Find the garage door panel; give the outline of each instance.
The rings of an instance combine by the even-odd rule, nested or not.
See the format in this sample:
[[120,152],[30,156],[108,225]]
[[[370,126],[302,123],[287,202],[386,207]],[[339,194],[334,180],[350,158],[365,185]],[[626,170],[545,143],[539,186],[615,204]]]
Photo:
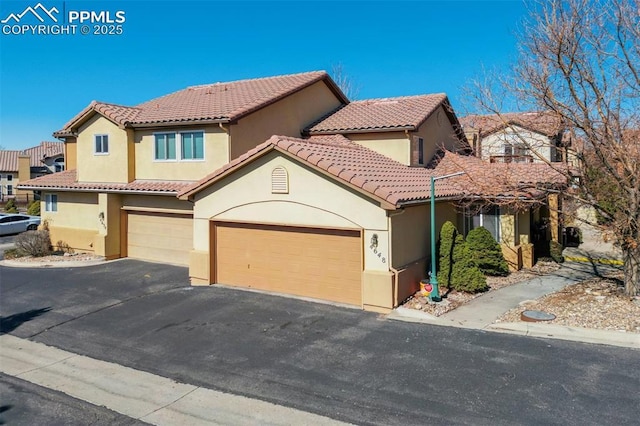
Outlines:
[[361,305],[361,241],[359,231],[327,230],[242,224],[217,224],[215,233],[216,237],[216,268],[217,282],[346,303]]
[[193,235],[193,222],[191,216],[171,214],[162,214],[135,212],[129,212],[127,220],[127,251],[129,257],[146,260],[184,265],[189,265],[189,253],[192,247]]

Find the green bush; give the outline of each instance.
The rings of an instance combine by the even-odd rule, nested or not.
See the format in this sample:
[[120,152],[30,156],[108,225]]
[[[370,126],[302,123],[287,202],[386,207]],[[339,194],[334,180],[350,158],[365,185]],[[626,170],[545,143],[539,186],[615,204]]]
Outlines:
[[472,292],[479,292],[487,290],[486,277],[473,261],[470,250],[462,235],[457,235],[454,243],[453,256],[453,266],[451,276],[451,287],[457,291]]
[[14,199],[9,199],[5,205],[4,210],[8,213],[18,213],[17,207],[16,207]]
[[508,265],[505,259],[500,246],[486,228],[482,227],[478,227],[470,231],[466,238],[466,242],[471,262],[477,266],[483,274],[491,276],[505,276],[509,274],[509,270]]
[[41,211],[40,210],[40,201],[32,201],[28,206],[27,210],[27,214],[33,216],[40,216]]
[[440,286],[447,288],[451,288],[451,276],[453,265],[453,254],[455,242],[458,233],[456,228],[452,222],[448,221],[443,224],[440,232],[439,257],[439,266],[437,276],[438,281]]
[[15,239],[15,246],[17,250],[33,257],[40,257],[50,255],[52,250],[49,231],[45,230],[40,230],[36,231],[28,231],[18,235]]
[[549,247],[550,255],[554,262],[559,263],[563,263],[565,259],[563,255],[562,256],[563,246],[558,242],[554,241],[550,241],[549,243]]

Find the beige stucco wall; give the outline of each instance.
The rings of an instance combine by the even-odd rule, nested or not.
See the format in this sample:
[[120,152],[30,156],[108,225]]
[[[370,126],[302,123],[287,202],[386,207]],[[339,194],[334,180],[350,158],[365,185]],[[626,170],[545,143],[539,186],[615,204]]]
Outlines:
[[[398,280],[396,292],[396,304],[400,303],[419,289],[419,281],[426,277],[427,270],[431,268],[429,263],[430,255],[430,204],[424,204],[417,206],[405,208],[403,213],[391,213],[392,265],[398,271]],[[436,210],[435,214],[436,224],[435,238],[439,238],[439,232],[443,224],[448,220],[456,224],[458,215],[454,205],[447,202],[436,202]]]
[[461,148],[461,143],[443,107],[441,105],[437,110],[432,113],[423,124],[419,127],[417,131],[411,134],[424,138],[424,156],[425,162],[429,162],[440,148],[444,148],[451,151],[455,151]]
[[163,212],[186,213],[191,213],[193,205],[191,202],[180,200],[173,196],[145,195],[136,195],[129,194],[125,195],[122,195],[122,208],[126,210],[152,211]]
[[349,139],[374,151],[391,158],[403,164],[410,165],[410,140],[404,132],[383,132],[378,133],[345,134]]
[[494,133],[487,136],[482,139],[481,144],[482,158],[487,160],[492,156],[500,156],[504,155],[504,147],[505,143],[518,144],[525,144],[530,152],[527,153],[533,157],[534,162],[543,162],[543,159],[551,162],[554,149],[549,138],[543,135],[515,126],[517,127],[505,129]]
[[77,251],[93,252],[96,238],[99,232],[98,201],[98,194],[94,193],[53,192],[58,196],[57,212],[45,212],[46,191],[42,193],[41,212],[42,224],[46,221],[49,228],[51,241],[54,247],[60,239]]
[[439,148],[444,147],[449,150],[454,151],[460,148],[461,143],[457,136],[453,127],[443,107],[438,107],[416,131],[410,132],[385,132],[363,133],[345,134],[349,139],[377,152],[406,165],[411,165],[411,142],[414,136],[424,138],[424,161],[428,164]]
[[[78,129],[77,145],[77,155],[80,160],[77,165],[77,176],[79,181],[88,182],[110,182],[125,183],[129,182],[129,152],[127,132],[99,114],[96,114]],[[109,137],[108,142],[108,154],[94,154],[95,141],[93,136],[106,133]]]
[[282,135],[300,137],[302,129],[314,121],[338,107],[342,104],[322,80],[285,98],[251,114],[230,126],[231,138],[231,159],[238,157],[266,140],[273,135]]
[[[207,126],[193,126],[157,129],[141,129],[136,131],[135,138],[135,169],[136,179],[187,180],[198,180],[227,163],[229,159],[229,142],[227,133],[217,125],[209,125]],[[171,160],[155,160],[155,133],[176,133],[176,153],[180,148],[180,139],[178,133],[186,131],[204,131],[204,160],[189,160],[185,161]]]
[[[195,199],[194,216],[194,250],[209,251],[209,220],[253,222],[318,227],[362,229],[380,231],[386,231],[387,225],[386,214],[384,210],[355,191],[330,181],[319,173],[300,163],[282,156],[276,152],[271,152],[228,177],[199,193]],[[271,194],[271,171],[278,166],[282,166],[287,170],[289,178],[289,194]]]
[[65,166],[66,170],[72,170],[77,168],[77,142],[75,137],[66,137],[64,144],[64,150]]

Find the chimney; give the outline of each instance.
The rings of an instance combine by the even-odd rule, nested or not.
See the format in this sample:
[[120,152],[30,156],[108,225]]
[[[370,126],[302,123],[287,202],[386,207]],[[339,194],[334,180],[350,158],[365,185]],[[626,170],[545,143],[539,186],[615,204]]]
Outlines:
[[[30,156],[25,151],[21,151],[18,156],[18,183],[26,181],[31,178],[31,169],[30,164],[31,160]],[[15,191],[16,194],[25,193],[25,191]]]

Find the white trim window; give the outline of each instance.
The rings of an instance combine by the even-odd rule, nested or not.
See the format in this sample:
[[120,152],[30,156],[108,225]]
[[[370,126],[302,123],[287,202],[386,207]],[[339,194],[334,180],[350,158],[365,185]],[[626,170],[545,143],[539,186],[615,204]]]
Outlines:
[[158,161],[174,161],[177,159],[176,154],[176,133],[154,133],[155,140],[154,147],[154,159]]
[[13,186],[11,185],[7,185],[7,195],[13,195]]
[[12,181],[13,179],[13,175],[11,174],[7,174],[6,176],[6,180],[8,181]]
[[57,212],[58,208],[57,203],[57,194],[46,194],[45,197],[45,211],[50,212]]
[[204,160],[204,132],[200,131],[193,131],[191,132],[181,132],[180,135],[181,147],[180,151],[182,160]]
[[109,153],[109,138],[107,134],[98,134],[94,136],[94,154],[99,155],[105,155]]

